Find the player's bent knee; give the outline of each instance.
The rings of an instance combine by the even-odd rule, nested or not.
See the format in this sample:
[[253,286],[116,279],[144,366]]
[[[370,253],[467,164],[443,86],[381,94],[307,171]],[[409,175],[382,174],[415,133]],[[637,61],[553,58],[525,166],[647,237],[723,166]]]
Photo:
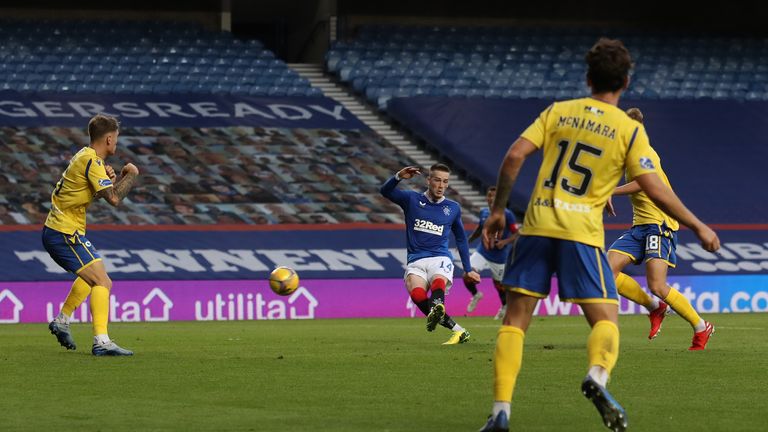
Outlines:
[[95,286],[102,286],[110,290],[111,290],[112,286],[112,281],[105,271],[98,271],[90,269],[86,269],[77,275],[92,287]]
[[112,286],[112,280],[107,275],[100,284],[102,286],[103,286],[109,290],[111,290]]

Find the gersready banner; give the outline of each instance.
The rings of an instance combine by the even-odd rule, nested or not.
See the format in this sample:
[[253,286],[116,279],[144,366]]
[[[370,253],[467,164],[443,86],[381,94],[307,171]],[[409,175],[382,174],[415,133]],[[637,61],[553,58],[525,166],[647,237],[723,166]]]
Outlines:
[[[252,226],[255,230],[216,231],[216,226],[206,227],[207,231],[88,231],[87,237],[101,254],[113,280],[265,280],[273,267],[282,265],[292,267],[305,279],[388,279],[402,277],[406,258],[404,229],[396,225],[381,225],[376,229],[347,229],[331,226],[318,227],[302,226],[291,229]],[[715,254],[703,250],[692,233],[686,230],[680,232],[677,267],[669,272],[672,276],[695,275],[768,275],[768,230],[719,230],[722,249]],[[37,281],[70,280],[74,277],[60,268],[43,248],[39,230],[31,231],[0,232],[0,281]],[[622,233],[617,230],[608,230],[605,235],[609,244]],[[624,271],[630,274],[642,274],[642,266],[630,266]]]
[[125,127],[213,127],[238,126],[331,129],[368,129],[365,125],[339,103],[330,98],[320,97],[290,97],[274,98],[208,94],[202,95],[139,95],[40,93],[22,93],[11,91],[0,91],[0,127],[40,127],[44,126],[83,127],[92,116],[98,113],[104,113],[116,116]]
[[[267,282],[262,280],[158,281],[125,281],[114,284],[111,301],[111,322],[206,321],[345,318],[392,317],[424,317],[407,296],[401,279],[311,279],[302,281],[300,288],[288,296],[278,296],[269,289]],[[768,312],[768,275],[756,276],[711,276],[671,277],[669,282],[691,301],[700,313]],[[58,312],[69,288],[69,282],[0,282],[0,323],[38,323],[51,321]],[[556,281],[552,280],[553,290],[550,296],[539,302],[535,312],[538,316],[557,315],[577,315],[581,311],[577,305],[560,301],[556,294]],[[493,316],[501,304],[489,279],[478,286],[485,295],[472,316]],[[471,296],[462,286],[453,286],[446,299],[448,313],[457,317],[466,315],[465,307]],[[642,308],[622,298],[620,311],[625,314],[646,313]],[[83,304],[74,312],[74,322],[91,322],[87,304]],[[640,283],[645,285],[645,278],[639,278]]]

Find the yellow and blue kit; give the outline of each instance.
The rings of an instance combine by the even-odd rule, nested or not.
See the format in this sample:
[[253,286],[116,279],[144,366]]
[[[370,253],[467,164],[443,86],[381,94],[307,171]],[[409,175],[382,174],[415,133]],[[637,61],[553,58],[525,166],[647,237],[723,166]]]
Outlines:
[[643,126],[630,118],[619,107],[591,98],[581,98],[552,104],[520,135],[543,151],[543,159],[525,216],[521,234],[508,260],[503,284],[514,291],[542,298],[549,295],[552,273],[558,275],[559,295],[562,300],[584,303],[598,302],[617,303],[618,299],[612,273],[602,248],[604,244],[603,209],[624,171],[633,177],[658,171],[652,158],[654,154]]
[[92,244],[86,237],[86,210],[93,200],[96,193],[102,190],[114,186],[106,172],[105,163],[91,147],[85,147],[73,156],[51,196],[51,207],[43,229],[42,237],[44,246],[54,260],[63,268],[71,272],[76,273],[101,258]]
[[[626,231],[610,246],[609,250],[628,256],[637,264],[655,258],[664,260],[671,267],[675,267],[677,261],[675,252],[677,241],[678,221],[672,218],[656,206],[644,192],[640,191],[630,195],[633,209],[633,225],[630,230]],[[657,173],[665,185],[671,188],[671,185],[661,166],[660,158],[656,152],[652,151],[650,156],[653,163],[657,168]],[[626,173],[627,183],[635,179],[630,173]]]

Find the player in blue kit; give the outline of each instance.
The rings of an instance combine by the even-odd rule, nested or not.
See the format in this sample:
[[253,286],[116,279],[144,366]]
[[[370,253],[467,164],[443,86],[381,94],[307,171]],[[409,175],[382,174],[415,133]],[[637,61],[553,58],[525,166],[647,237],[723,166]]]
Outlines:
[[[514,215],[510,210],[505,209],[505,220],[504,229],[499,239],[488,248],[481,242],[477,249],[470,257],[470,263],[473,270],[479,273],[486,269],[490,269],[494,286],[501,301],[501,306],[495,317],[497,320],[502,318],[506,311],[506,293],[501,283],[503,277],[505,264],[512,248],[512,244],[518,236],[516,223]],[[488,187],[486,198],[489,207],[482,209],[480,213],[478,226],[468,239],[470,243],[481,236],[484,224],[490,214],[490,209],[496,194],[496,186]],[[483,297],[483,293],[477,290],[477,284],[466,277],[464,283],[467,289],[473,296],[467,307],[467,312],[470,313],[474,311],[478,303]]]
[[[422,193],[397,189],[398,182],[421,174],[421,169],[413,166],[404,168],[386,182],[380,189],[381,194],[402,208],[405,215],[407,247],[407,267],[404,278],[406,287],[414,304],[427,316],[427,330],[432,332],[438,324],[449,329],[453,332],[450,339],[443,344],[448,345],[463,343],[469,340],[471,334],[445,313],[444,301],[445,291],[451,287],[453,276],[453,257],[449,249],[449,232],[453,233],[465,273],[465,277],[477,283],[481,282],[479,274],[471,269],[467,238],[461,218],[461,209],[457,202],[447,199],[444,195],[449,183],[450,167],[439,163],[432,166],[426,179],[427,191]],[[431,296],[427,297],[427,290],[431,290]]]

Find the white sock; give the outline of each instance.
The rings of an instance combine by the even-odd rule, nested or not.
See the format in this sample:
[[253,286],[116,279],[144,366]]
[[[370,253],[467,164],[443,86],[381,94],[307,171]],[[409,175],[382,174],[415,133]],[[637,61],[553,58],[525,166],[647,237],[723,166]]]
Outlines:
[[609,376],[607,370],[600,366],[591,366],[587,374],[595,381],[603,387],[606,387]]
[[651,303],[647,308],[649,312],[651,312],[657,309],[660,305],[660,303],[658,299],[652,295],[651,296]]
[[508,419],[510,416],[511,406],[511,402],[501,401],[494,401],[492,409],[492,414],[493,418],[496,418],[498,414],[502,411],[506,413]]
[[70,316],[67,315],[62,312],[61,312],[56,316],[55,321],[59,323],[68,324],[70,323]]
[[455,332],[456,331],[464,331],[465,329],[461,326],[459,324],[455,324],[452,328],[451,330]]
[[694,331],[696,332],[700,332],[705,330],[706,328],[706,322],[702,319],[700,319],[699,323],[695,326],[694,327]]
[[110,342],[110,337],[106,334],[102,334],[94,336],[94,344],[106,344]]

